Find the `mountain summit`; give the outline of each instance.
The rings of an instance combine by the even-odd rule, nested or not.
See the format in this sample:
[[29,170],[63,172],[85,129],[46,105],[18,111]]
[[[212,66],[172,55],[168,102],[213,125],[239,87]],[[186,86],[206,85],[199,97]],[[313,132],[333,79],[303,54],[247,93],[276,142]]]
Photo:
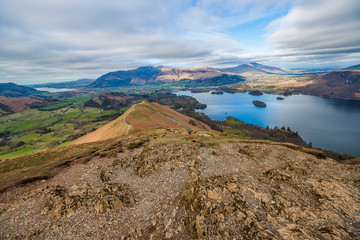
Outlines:
[[288,74],[292,72],[292,71],[287,69],[271,66],[264,65],[254,62],[256,63],[253,63],[243,64],[235,67],[222,69],[223,70],[227,72],[229,72],[241,74],[246,73],[250,73],[255,74],[253,73],[270,74]]

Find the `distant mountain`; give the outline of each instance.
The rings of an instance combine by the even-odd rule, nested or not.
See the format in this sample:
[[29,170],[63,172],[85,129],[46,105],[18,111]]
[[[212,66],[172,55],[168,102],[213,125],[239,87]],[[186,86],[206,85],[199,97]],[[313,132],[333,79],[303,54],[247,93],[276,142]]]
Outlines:
[[39,93],[41,93],[41,91],[37,91],[36,89],[30,87],[19,85],[12,83],[0,83],[0,96],[11,97],[23,97],[33,95]]
[[199,130],[210,130],[209,126],[199,121],[184,115],[168,107],[152,102],[143,101],[143,102],[134,105],[126,112],[118,118],[97,130],[75,140],[75,144],[85,143],[105,140],[135,133],[156,127],[175,128],[179,128]]
[[194,84],[194,83],[206,85],[223,85],[237,83],[244,80],[242,76],[232,73],[225,72],[221,70],[207,67],[195,68],[175,68],[159,66],[161,67],[154,67],[149,66],[145,67],[141,67],[133,70],[110,72],[100,77],[90,84],[89,86],[95,88],[106,88],[145,84],[159,84],[177,82],[182,82],[185,84]]
[[272,74],[287,74],[292,73],[292,71],[287,69],[276,67],[264,65],[257,63],[250,63],[246,64],[243,64],[235,67],[222,69],[223,71],[241,74],[246,73],[250,73],[255,74],[253,73]]
[[356,65],[348,67],[341,69],[342,70],[360,70],[360,64],[359,64],[357,65]]
[[322,75],[315,79],[315,83],[306,86],[301,89],[307,94],[318,95],[324,97],[344,99],[349,99],[360,100],[360,71],[345,71],[343,69],[339,71],[335,71]]
[[29,85],[30,87],[37,88],[75,88],[84,87],[88,85],[94,81],[94,79],[78,79],[80,80],[64,82],[54,83],[47,83],[41,84]]

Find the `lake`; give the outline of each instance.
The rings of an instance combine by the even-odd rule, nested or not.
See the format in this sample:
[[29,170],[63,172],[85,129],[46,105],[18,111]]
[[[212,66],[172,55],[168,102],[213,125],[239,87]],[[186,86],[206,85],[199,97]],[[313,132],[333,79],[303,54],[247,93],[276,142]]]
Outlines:
[[59,92],[70,91],[74,91],[78,89],[59,88],[50,88],[44,87],[42,88],[36,88],[36,90],[40,91],[55,92]]
[[[284,100],[276,100],[277,95],[266,94],[259,96],[254,96],[247,93],[234,93],[236,94],[225,93],[222,95],[214,95],[210,93],[192,93],[189,91],[176,92],[177,95],[185,95],[192,96],[200,102],[206,104],[208,108],[196,111],[204,113],[214,120],[224,120],[228,116],[232,116],[246,122],[264,127],[268,126],[272,128],[276,126],[280,127],[284,126],[289,127],[294,131],[298,131],[300,136],[307,142],[312,142],[313,146],[338,152],[360,156],[360,101],[351,101],[321,98],[316,96],[300,95],[286,96]],[[252,104],[252,100],[260,100],[267,104],[266,108],[257,107]]]

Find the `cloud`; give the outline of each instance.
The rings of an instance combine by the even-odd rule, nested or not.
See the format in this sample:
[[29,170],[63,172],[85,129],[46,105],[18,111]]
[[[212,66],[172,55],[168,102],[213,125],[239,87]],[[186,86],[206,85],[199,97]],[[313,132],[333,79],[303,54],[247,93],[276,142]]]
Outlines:
[[320,55],[340,54],[360,52],[360,1],[356,0],[319,0],[315,1],[309,0],[297,1],[291,10],[283,17],[272,22],[269,26],[270,34],[267,39],[274,44],[275,48],[289,55],[305,55],[320,59]]
[[[171,1],[157,0],[108,1],[86,0],[66,1],[54,0],[50,1],[42,0],[2,0],[0,4],[0,78],[14,80],[25,79],[46,79],[67,76],[72,72],[73,76],[96,77],[106,71],[136,67],[145,64],[173,62],[192,63],[202,65],[201,59],[226,58],[242,51],[240,44],[232,39],[229,35],[212,32],[213,26],[221,25],[221,18],[208,14],[206,9],[202,10],[194,8],[192,0],[175,0]],[[203,28],[209,26],[208,30]]]
[[[95,78],[104,73],[120,69],[129,69],[145,65],[202,66],[219,67],[260,60],[279,62],[291,59],[304,62],[324,55],[337,56],[339,61],[345,61],[347,55],[349,59],[356,59],[359,46],[359,5],[358,0],[328,1],[264,0],[136,0],[129,1],[109,0],[104,1],[92,0],[0,0],[0,82],[12,81],[24,83],[82,78]],[[273,22],[268,29],[270,33],[267,39],[277,48],[274,52],[251,53],[241,44],[242,38],[249,38],[244,30],[236,39],[233,30],[258,20],[273,19],[281,13],[287,15]]]

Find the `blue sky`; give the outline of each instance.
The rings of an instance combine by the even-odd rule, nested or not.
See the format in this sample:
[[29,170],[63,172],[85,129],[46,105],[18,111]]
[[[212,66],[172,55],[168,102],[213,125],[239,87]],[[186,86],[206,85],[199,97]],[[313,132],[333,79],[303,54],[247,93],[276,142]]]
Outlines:
[[354,0],[175,0],[108,0],[104,1],[92,0],[0,0],[0,82],[13,82],[24,84],[65,81],[83,78],[96,78],[107,72],[122,69],[130,69],[146,65],[163,65],[179,67],[195,67],[199,66],[220,67],[229,67],[250,62],[259,62],[263,64],[291,68],[343,67],[360,63],[360,0]]

